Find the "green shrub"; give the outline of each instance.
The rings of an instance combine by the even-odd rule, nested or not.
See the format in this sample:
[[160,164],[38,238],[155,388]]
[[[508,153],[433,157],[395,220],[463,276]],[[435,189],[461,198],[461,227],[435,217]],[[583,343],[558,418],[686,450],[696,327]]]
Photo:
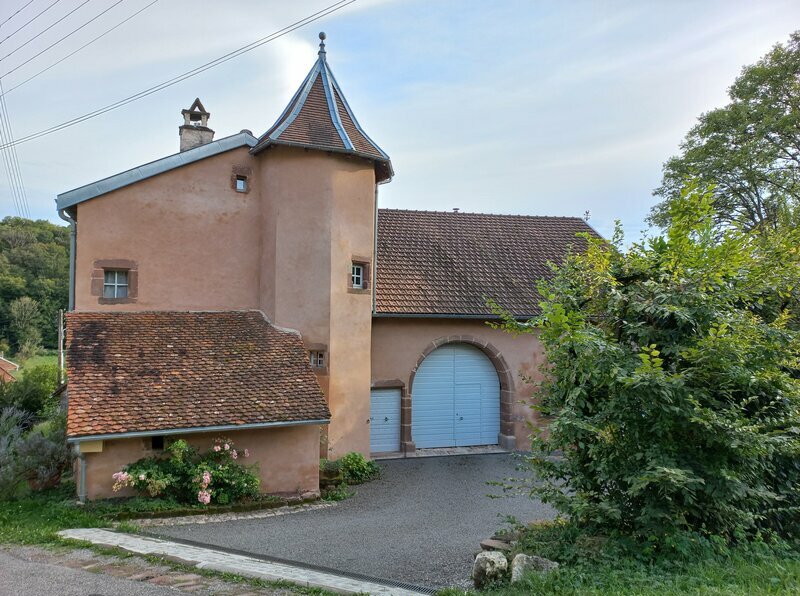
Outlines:
[[337,502],[342,501],[353,496],[353,492],[346,483],[342,483],[337,486],[332,486],[323,490],[321,494],[321,499],[330,502]]
[[800,233],[796,229],[768,236],[715,227],[710,195],[690,188],[672,206],[668,233],[623,249],[620,234],[613,245],[589,237],[588,253],[571,256],[550,281],[541,285],[543,315],[534,325],[520,324],[507,316],[505,326],[514,333],[536,332],[545,346],[548,363],[537,409],[551,418],[548,433],[535,436],[529,464],[537,481],[530,484],[531,493],[554,505],[588,533],[622,535],[654,548],[668,548],[674,536],[687,532],[722,536],[728,541],[756,534],[761,529],[773,529],[788,537],[800,531],[800,347],[798,298],[800,294]]
[[223,505],[258,497],[260,482],[256,465],[244,466],[238,461],[249,456],[248,450],[237,450],[232,440],[225,438],[216,438],[207,452],[201,454],[184,440],[176,440],[169,445],[163,456],[145,458],[127,466],[113,475],[115,492],[130,485],[140,493],[186,503],[199,503],[207,505],[212,502]]
[[329,460],[324,458],[320,460],[320,471],[325,474],[334,475],[338,474],[341,470],[341,465],[340,460]]
[[61,414],[33,428],[17,447],[16,458],[19,471],[29,482],[32,488],[39,490],[55,486],[58,482],[63,472],[68,469],[73,460],[73,452],[66,440],[66,417]]
[[0,383],[0,405],[16,407],[38,417],[52,415],[57,409],[57,404],[52,396],[58,384],[58,369],[56,365],[39,365],[28,369],[24,369],[22,376],[14,382]]
[[16,496],[19,486],[23,479],[18,463],[17,451],[23,439],[25,429],[30,423],[30,414],[13,407],[6,407],[0,410],[0,500],[6,500]]
[[349,452],[337,461],[342,472],[344,481],[351,485],[364,483],[380,476],[380,468],[374,461],[366,459],[361,453],[355,452]]

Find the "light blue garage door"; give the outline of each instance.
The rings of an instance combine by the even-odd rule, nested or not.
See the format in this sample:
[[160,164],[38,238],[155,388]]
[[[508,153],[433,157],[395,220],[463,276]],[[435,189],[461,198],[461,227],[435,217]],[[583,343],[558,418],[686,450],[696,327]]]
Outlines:
[[396,452],[400,450],[400,429],[401,423],[400,418],[401,396],[400,389],[371,389],[370,437],[370,449],[372,453],[389,452]]
[[412,438],[417,448],[482,445],[497,444],[500,427],[500,384],[494,366],[485,354],[475,347],[465,344],[448,344],[437,349],[427,356],[417,370],[411,390],[412,420]]

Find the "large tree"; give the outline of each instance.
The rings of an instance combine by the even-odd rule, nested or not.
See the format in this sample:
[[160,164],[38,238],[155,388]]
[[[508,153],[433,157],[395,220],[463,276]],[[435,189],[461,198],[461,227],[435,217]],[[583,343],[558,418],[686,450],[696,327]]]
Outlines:
[[540,284],[543,315],[535,322],[520,322],[505,313],[504,326],[514,333],[536,333],[544,344],[548,361],[538,409],[550,417],[548,432],[535,436],[529,461],[537,479],[530,490],[568,515],[575,524],[604,532],[618,532],[644,541],[686,530],[732,537],[766,527],[796,538],[800,529],[800,306],[800,228],[782,228],[768,235],[733,227],[720,230],[715,220],[712,195],[690,186],[670,207],[670,226],[665,234],[624,247],[620,235],[610,244],[591,236],[587,253],[571,255],[551,280]]
[[787,44],[778,44],[756,64],[745,67],[729,90],[730,104],[703,114],[682,143],[680,154],[665,162],[662,184],[653,194],[664,199],[654,207],[651,216],[653,222],[662,226],[668,224],[670,204],[679,199],[681,190],[687,178],[693,178],[702,185],[714,188],[715,209],[720,224],[727,225],[737,222],[751,228],[768,230],[784,224],[797,225],[800,208],[800,31],[793,33]]
[[[69,276],[69,229],[43,220],[36,221],[15,217],[7,217],[0,221],[0,340],[6,339],[16,351],[37,332],[46,347],[55,347],[57,343],[57,311],[67,308]],[[34,300],[37,309],[26,308],[19,312],[22,304],[29,307]]]

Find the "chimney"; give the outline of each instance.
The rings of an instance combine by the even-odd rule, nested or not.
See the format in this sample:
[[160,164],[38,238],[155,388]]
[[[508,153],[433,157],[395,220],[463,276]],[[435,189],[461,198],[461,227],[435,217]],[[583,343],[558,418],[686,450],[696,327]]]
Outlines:
[[206,144],[212,141],[214,136],[214,131],[207,126],[210,117],[210,113],[206,111],[199,98],[196,98],[190,108],[182,110],[182,114],[184,118],[184,124],[179,127],[180,147],[181,152]]

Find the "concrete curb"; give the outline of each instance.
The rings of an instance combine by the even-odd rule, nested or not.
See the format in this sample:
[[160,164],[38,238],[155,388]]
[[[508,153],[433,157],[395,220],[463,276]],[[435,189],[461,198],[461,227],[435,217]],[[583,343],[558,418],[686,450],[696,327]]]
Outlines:
[[150,537],[133,535],[104,529],[69,529],[58,533],[62,538],[89,542],[96,545],[117,548],[136,554],[155,556],[201,569],[205,569],[271,581],[283,581],[306,587],[323,589],[345,594],[370,594],[390,596],[423,596],[423,592],[418,592],[373,582],[354,579],[334,574],[281,563],[265,561],[256,558]]

